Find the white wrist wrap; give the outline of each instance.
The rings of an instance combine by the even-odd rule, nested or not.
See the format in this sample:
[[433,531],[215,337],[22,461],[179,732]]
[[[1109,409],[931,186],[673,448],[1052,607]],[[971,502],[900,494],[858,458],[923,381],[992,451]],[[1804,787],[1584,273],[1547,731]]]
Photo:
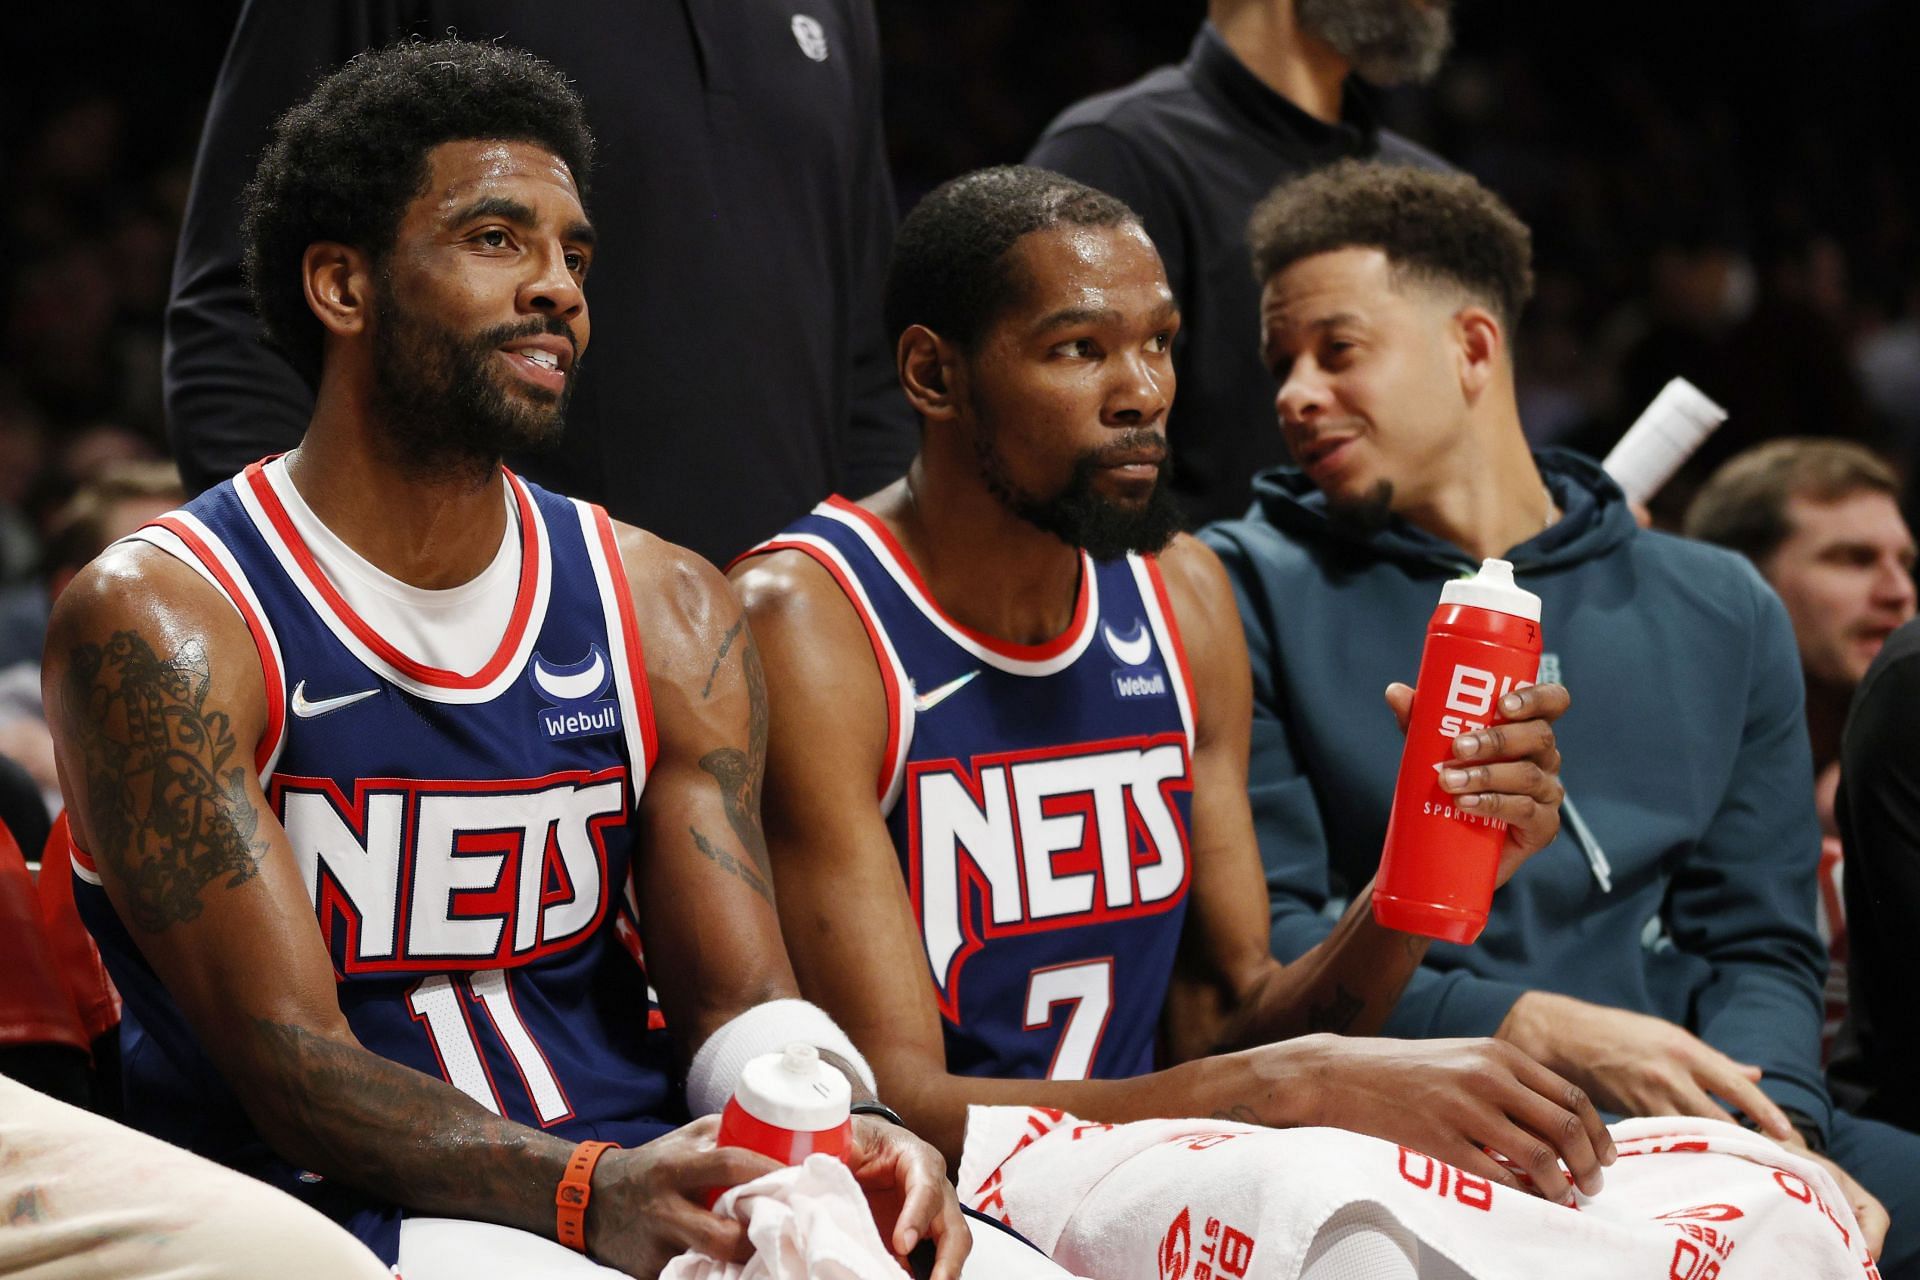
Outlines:
[[873,1072],[851,1041],[824,1010],[800,998],[772,1000],[749,1008],[713,1032],[695,1053],[688,1072],[687,1101],[690,1115],[697,1116],[721,1112],[733,1094],[738,1078],[748,1061],[762,1054],[781,1051],[792,1042],[803,1042],[838,1055],[854,1067],[868,1091],[877,1093]]

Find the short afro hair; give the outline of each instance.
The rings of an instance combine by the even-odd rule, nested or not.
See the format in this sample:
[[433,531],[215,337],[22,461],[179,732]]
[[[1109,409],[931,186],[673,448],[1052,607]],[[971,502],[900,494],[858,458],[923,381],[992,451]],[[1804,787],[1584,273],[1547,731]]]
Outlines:
[[1533,289],[1530,231],[1497,196],[1466,174],[1345,160],[1280,185],[1256,207],[1247,230],[1255,275],[1263,285],[1284,269],[1305,258],[1349,248],[1378,249],[1397,273],[1433,284],[1456,286],[1488,305],[1510,334]]
[[1023,285],[1007,255],[1024,235],[1059,225],[1108,227],[1139,223],[1137,216],[1123,201],[1050,171],[1028,166],[1003,166],[974,171],[946,182],[924,197],[902,222],[896,235],[884,291],[884,316],[890,333],[897,336],[912,324],[920,324],[971,352],[999,314],[1019,298]]
[[1902,494],[1899,478],[1889,463],[1859,443],[1831,438],[1785,437],[1744,450],[1723,464],[1696,495],[1685,516],[1685,535],[1735,550],[1758,565],[1764,564],[1794,531],[1787,506],[1796,497],[1821,505],[1842,501],[1859,493],[1878,493],[1898,502]]
[[308,246],[325,240],[349,244],[379,258],[390,250],[404,209],[426,189],[429,152],[445,142],[480,139],[532,142],[547,148],[567,164],[584,201],[591,173],[593,143],[581,98],[557,69],[526,51],[511,47],[449,39],[432,42],[406,41],[359,55],[320,81],[308,98],[279,117],[243,199],[244,274],[265,335],[311,381],[318,377],[324,330],[307,305],[298,266]]

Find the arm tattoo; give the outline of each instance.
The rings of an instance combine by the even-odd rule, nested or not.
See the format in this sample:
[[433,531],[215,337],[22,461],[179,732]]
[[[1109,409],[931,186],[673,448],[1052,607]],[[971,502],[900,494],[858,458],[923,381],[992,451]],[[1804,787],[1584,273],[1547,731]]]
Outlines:
[[[273,1130],[294,1136],[295,1159],[413,1208],[455,1207],[499,1221],[527,1222],[522,1206],[534,1205],[533,1221],[551,1220],[552,1175],[542,1165],[564,1159],[565,1148],[510,1121],[502,1119],[439,1079],[297,1025],[254,1019],[255,1047],[276,1081],[285,1083],[257,1102],[272,1111]],[[484,1212],[489,1204],[505,1212]]]
[[187,641],[171,658],[159,658],[139,632],[117,631],[104,646],[83,643],[70,652],[69,694],[80,711],[75,723],[86,774],[87,816],[97,855],[124,885],[134,924],[151,933],[200,916],[203,888],[225,876],[225,888],[236,888],[257,875],[257,812],[246,796],[247,759],[231,763],[237,747],[226,713],[204,708],[210,682],[207,655],[199,641]]
[[1220,1120],[1231,1121],[1255,1125],[1266,1124],[1252,1107],[1242,1103],[1212,1112],[1210,1118]]
[[1310,1007],[1307,1014],[1307,1022],[1310,1031],[1344,1033],[1365,1008],[1365,1001],[1351,992],[1342,985],[1336,984],[1334,993],[1327,1002]]
[[699,851],[724,870],[742,880],[750,888],[770,903],[774,902],[772,892],[766,880],[752,867],[715,844],[694,827],[689,830]]
[[[761,794],[767,746],[768,711],[764,673],[756,648],[749,636],[742,650],[742,662],[749,702],[750,716],[748,750],[744,752],[730,747],[709,751],[698,764],[713,777],[720,788],[728,822],[764,882],[771,882],[772,873],[761,822]],[[722,644],[722,654],[732,642],[733,631]]]
[[714,659],[705,685],[701,695],[703,699],[709,697],[723,661],[737,638],[744,628],[745,622],[744,616],[734,624],[725,634]]

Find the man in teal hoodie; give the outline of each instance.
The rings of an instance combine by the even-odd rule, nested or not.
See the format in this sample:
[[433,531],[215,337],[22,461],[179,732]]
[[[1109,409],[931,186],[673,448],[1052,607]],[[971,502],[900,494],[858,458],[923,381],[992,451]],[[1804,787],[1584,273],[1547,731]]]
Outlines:
[[1327,935],[1342,902],[1376,870],[1402,744],[1354,703],[1356,692],[1412,677],[1442,584],[1493,555],[1513,561],[1521,584],[1543,597],[1544,678],[1574,690],[1576,707],[1558,726],[1569,798],[1562,835],[1497,894],[1485,932],[1471,949],[1437,942],[1384,1029],[1402,1037],[1498,1035],[1526,1049],[1620,1115],[1739,1115],[1782,1141],[1825,1151],[1872,1194],[1842,1178],[1870,1241],[1893,1223],[1882,1262],[1888,1278],[1920,1275],[1920,1137],[1835,1111],[1817,1062],[1822,956],[1813,921],[1818,840],[1795,641],[1782,605],[1745,561],[1720,549],[1638,529],[1621,492],[1591,461],[1566,452],[1529,453],[1516,406],[1509,337],[1531,287],[1529,232],[1470,177],[1345,162],[1281,187],[1257,210],[1251,227],[1266,361],[1274,376],[1280,428],[1298,468],[1262,473],[1248,517],[1205,531],[1233,580],[1248,638],[1255,697],[1249,784],[1272,902],[1272,947],[1289,961]]

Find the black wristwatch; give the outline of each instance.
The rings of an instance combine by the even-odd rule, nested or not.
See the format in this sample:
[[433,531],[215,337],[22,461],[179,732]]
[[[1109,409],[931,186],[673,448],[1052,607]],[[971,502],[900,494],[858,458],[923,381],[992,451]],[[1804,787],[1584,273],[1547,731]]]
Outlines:
[[[1812,1118],[1797,1108],[1782,1105],[1780,1109],[1810,1150],[1823,1156],[1827,1154],[1827,1141]],[[1742,1127],[1755,1132],[1760,1132],[1759,1123],[1743,1112],[1739,1114],[1738,1122]]]
[[905,1128],[905,1123],[898,1113],[877,1099],[871,1099],[853,1103],[849,1109],[851,1115],[873,1115],[884,1119],[894,1125]]

